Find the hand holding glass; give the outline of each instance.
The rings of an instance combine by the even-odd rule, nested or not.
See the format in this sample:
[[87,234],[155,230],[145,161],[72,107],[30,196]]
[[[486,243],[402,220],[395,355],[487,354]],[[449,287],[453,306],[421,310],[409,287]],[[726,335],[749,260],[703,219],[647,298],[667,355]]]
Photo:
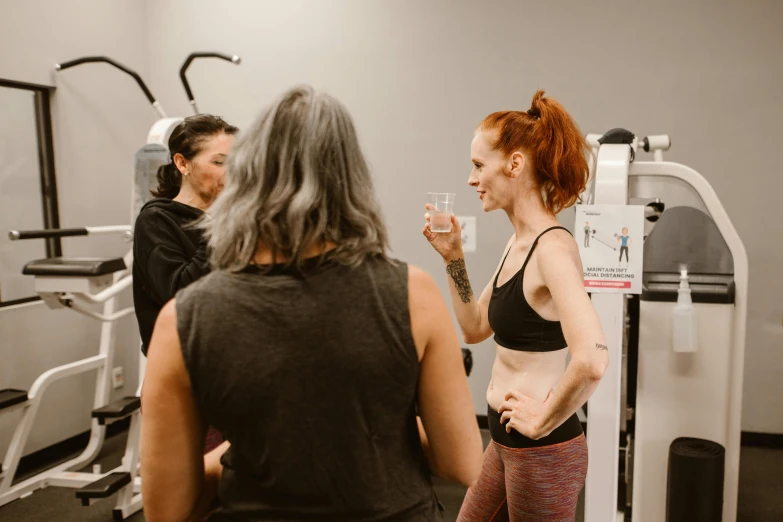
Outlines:
[[453,209],[455,194],[451,193],[428,193],[428,204],[432,207],[430,210],[430,230],[434,233],[446,233],[451,232],[452,226],[451,217]]

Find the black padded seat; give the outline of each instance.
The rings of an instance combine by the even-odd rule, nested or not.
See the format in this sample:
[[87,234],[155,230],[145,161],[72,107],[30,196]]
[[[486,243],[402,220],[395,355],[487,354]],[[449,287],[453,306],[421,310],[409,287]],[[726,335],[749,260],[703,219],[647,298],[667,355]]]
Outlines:
[[22,403],[28,400],[28,396],[26,391],[15,389],[4,389],[0,391],[0,410]]
[[32,261],[26,264],[23,270],[23,275],[44,276],[77,277],[91,277],[105,275],[125,270],[126,266],[122,258],[105,259],[93,258],[66,258],[58,257]]
[[92,417],[98,419],[100,425],[105,425],[108,419],[120,419],[128,416],[141,408],[140,397],[134,396],[130,396],[115,401],[101,408],[92,411]]
[[113,495],[123,488],[131,483],[131,477],[130,473],[124,472],[113,472],[100,479],[77,490],[76,491],[76,497],[82,500],[82,506],[90,506],[90,499],[98,499],[107,498]]

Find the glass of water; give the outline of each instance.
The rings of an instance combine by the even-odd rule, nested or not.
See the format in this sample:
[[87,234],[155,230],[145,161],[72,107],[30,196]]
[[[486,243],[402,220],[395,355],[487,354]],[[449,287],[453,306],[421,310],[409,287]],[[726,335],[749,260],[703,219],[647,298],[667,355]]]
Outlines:
[[454,193],[431,193],[428,193],[428,202],[430,206],[430,230],[434,233],[446,233],[451,232],[452,227],[451,218],[455,195]]

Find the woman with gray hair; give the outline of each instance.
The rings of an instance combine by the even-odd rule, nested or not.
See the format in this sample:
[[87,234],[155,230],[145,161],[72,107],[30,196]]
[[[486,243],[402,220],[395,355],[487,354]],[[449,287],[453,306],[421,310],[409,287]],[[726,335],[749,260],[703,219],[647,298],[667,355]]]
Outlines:
[[[341,103],[306,86],[289,90],[240,135],[229,157],[225,187],[201,225],[209,242],[212,273],[178,293],[162,310],[155,327],[143,394],[143,493],[145,516],[149,522],[191,520],[203,515],[219,489],[219,508],[210,515],[209,521],[290,520],[435,521],[443,517],[432,486],[431,473],[469,486],[477,479],[482,463],[482,445],[457,337],[446,304],[432,278],[420,269],[389,257],[387,233],[350,115]],[[202,459],[199,451],[206,425],[216,426],[228,441]]]

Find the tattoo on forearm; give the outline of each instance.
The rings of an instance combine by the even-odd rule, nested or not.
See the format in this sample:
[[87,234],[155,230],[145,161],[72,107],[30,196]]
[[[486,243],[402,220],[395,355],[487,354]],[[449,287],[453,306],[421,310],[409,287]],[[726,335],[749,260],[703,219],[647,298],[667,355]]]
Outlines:
[[599,350],[603,350],[608,351],[608,347],[606,345],[602,344],[596,343],[596,349]]
[[469,303],[472,296],[473,295],[467,275],[465,263],[463,259],[457,259],[448,263],[447,268],[447,272],[454,282],[461,300],[465,303]]

